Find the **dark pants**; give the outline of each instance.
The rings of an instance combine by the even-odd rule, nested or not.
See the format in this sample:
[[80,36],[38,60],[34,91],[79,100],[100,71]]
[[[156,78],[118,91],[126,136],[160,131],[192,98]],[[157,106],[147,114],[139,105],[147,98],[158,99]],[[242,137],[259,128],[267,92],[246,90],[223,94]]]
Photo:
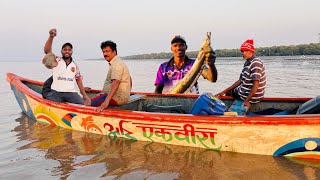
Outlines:
[[240,96],[237,91],[238,90],[234,89],[232,90],[227,92],[226,94],[227,96],[231,96],[235,99],[237,99],[241,100]]
[[57,102],[67,102],[77,104],[84,104],[84,101],[82,97],[76,92],[58,92],[54,90],[52,90],[46,95],[46,99]]
[[[101,105],[105,100],[108,94],[102,94],[100,95],[95,97],[91,99],[91,106],[93,106],[97,107]],[[110,105],[113,106],[117,106],[118,104],[115,100],[111,99],[109,103],[109,107]]]
[[43,85],[42,94],[43,98],[47,99],[47,96],[51,90],[51,86],[53,81],[53,76],[52,76],[46,80]]

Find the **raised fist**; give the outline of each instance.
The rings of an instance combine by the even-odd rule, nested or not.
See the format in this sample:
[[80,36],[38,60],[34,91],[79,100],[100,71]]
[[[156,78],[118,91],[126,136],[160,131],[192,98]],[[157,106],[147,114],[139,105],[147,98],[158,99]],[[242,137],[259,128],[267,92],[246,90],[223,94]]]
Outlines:
[[50,37],[54,37],[58,34],[57,33],[56,29],[51,29],[49,32]]

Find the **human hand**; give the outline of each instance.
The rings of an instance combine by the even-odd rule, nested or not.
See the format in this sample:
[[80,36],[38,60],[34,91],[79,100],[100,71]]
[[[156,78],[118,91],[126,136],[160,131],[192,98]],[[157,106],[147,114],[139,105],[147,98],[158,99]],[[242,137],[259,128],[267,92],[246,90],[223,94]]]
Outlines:
[[99,112],[100,112],[107,107],[109,103],[103,103],[98,107],[97,106],[96,111]]
[[87,96],[85,97],[84,98],[85,102],[84,105],[89,106],[91,105],[91,99]]
[[250,102],[246,101],[244,101],[242,105],[242,106],[246,107],[246,111],[248,111],[249,110],[251,106]]
[[84,87],[85,92],[88,92],[86,93],[90,92],[91,88],[89,87]]
[[50,28],[49,34],[51,38],[52,36],[52,38],[56,36],[57,34],[57,32],[55,28],[51,29]]
[[205,53],[205,63],[209,65],[210,66],[214,65],[216,58],[215,54],[211,47],[210,48],[209,47]]

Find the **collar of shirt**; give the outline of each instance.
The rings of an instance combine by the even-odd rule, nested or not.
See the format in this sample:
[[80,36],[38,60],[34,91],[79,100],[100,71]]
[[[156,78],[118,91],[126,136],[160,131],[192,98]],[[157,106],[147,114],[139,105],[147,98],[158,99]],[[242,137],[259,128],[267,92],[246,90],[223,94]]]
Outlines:
[[[169,60],[169,64],[168,62],[167,67],[174,67],[175,66],[174,61],[174,57],[173,57]],[[185,58],[184,63],[182,67],[185,67],[183,66],[187,65],[191,63],[191,61],[186,55]]]
[[[71,63],[73,59],[71,58],[73,57],[70,57],[70,61]],[[62,60],[66,61],[62,56],[61,59],[64,59]]]
[[256,56],[254,54],[253,56],[246,60],[245,65],[249,65],[252,61],[252,60],[256,58]]
[[67,64],[65,59],[62,57],[58,57],[59,59],[64,61],[67,67],[69,65],[73,62],[73,58],[71,56],[70,58],[70,62],[71,63]]
[[117,54],[109,63],[110,67],[112,64],[112,63],[118,59],[118,58]]

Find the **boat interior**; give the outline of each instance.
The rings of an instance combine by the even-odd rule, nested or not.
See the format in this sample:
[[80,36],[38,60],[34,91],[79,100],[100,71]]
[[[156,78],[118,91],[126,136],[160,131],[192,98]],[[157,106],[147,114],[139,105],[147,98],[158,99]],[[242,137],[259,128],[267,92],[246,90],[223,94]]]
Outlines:
[[[142,94],[137,93],[131,95],[129,103],[124,105],[118,106],[112,106],[112,108],[118,109],[138,111],[152,112],[167,113],[175,113],[188,114],[195,104],[197,100],[197,96],[188,96],[187,98],[184,96],[160,95],[152,94]],[[247,115],[271,115],[275,114],[279,115],[296,114],[320,114],[320,96],[318,96],[309,100],[305,98],[265,98],[260,102],[256,104],[252,104],[249,112],[247,112]],[[34,84],[27,81],[23,81],[24,84],[37,93],[41,94],[42,90],[42,86],[40,85]],[[229,98],[222,98],[221,100],[228,109],[233,105],[235,99]],[[90,98],[95,97],[100,91],[95,90],[87,92],[87,93]]]

